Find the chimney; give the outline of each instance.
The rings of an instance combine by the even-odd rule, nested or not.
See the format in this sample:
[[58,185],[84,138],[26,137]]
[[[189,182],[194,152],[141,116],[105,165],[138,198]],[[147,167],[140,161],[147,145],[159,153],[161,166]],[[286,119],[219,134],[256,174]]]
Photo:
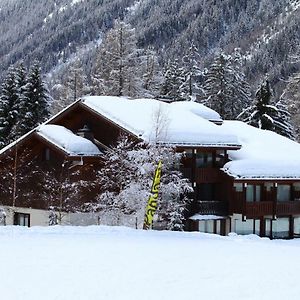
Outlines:
[[90,129],[86,123],[82,128],[77,131],[77,135],[87,139],[93,142],[94,142],[94,136],[91,130]]

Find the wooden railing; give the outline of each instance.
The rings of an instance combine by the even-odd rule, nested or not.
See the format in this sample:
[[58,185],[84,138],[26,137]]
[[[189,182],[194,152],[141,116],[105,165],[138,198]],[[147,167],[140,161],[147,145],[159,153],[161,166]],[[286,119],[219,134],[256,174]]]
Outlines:
[[276,214],[279,215],[285,215],[300,214],[300,201],[290,201],[286,202],[277,202],[276,210]]
[[274,205],[273,207],[274,202],[270,201],[263,201],[261,202],[251,202],[246,203],[246,210],[245,212],[246,216],[251,217],[253,217],[258,216],[256,217],[267,215],[273,215],[273,211]]
[[216,168],[197,168],[196,171],[196,182],[199,183],[209,183],[218,182],[220,179],[220,170]]
[[221,215],[228,214],[228,206],[226,202],[220,201],[202,201],[198,202],[198,210],[200,214],[211,215]]
[[242,192],[233,192],[233,199],[230,203],[230,213],[237,213],[246,215],[248,217],[259,217],[267,215],[276,215],[280,216],[289,215],[300,214],[300,198],[296,198],[300,195],[298,194],[294,194],[294,201],[278,202],[275,201],[276,193],[275,197],[268,193],[267,196],[269,197],[264,197],[265,201],[255,202],[245,202],[245,194]]

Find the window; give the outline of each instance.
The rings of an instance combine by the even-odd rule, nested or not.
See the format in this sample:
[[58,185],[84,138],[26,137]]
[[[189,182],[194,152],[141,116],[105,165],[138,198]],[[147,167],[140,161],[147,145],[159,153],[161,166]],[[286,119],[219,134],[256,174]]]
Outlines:
[[223,220],[203,220],[199,221],[199,232],[208,233],[217,234],[221,234],[221,224]]
[[234,183],[234,187],[236,192],[243,192],[243,183]]
[[21,213],[17,213],[17,211],[14,215],[14,225],[25,226],[30,227],[30,214]]
[[216,166],[220,167],[224,165],[225,163],[225,150],[216,150],[216,159],[215,157]]
[[245,235],[254,233],[253,232],[253,221],[252,219],[248,219],[245,221],[239,220],[235,220],[235,230],[237,234]]
[[204,152],[197,152],[196,157],[196,167],[199,168],[209,167],[213,166],[213,157],[212,153]]
[[290,185],[278,185],[277,188],[277,201],[281,202],[286,201],[290,201]]
[[288,238],[289,236],[289,218],[278,218],[277,220],[273,220],[272,223],[272,234],[273,238]]
[[184,157],[187,158],[192,158],[193,156],[193,150],[191,149],[185,149],[183,153]]
[[249,202],[259,202],[261,199],[261,186],[259,185],[249,185],[248,183],[246,190],[246,201]]
[[212,201],[216,199],[214,199],[215,193],[215,184],[208,183],[206,184],[197,184],[197,199],[201,201]]
[[299,192],[300,190],[300,183],[298,182],[293,184],[294,191],[295,191]]
[[294,235],[299,236],[300,236],[300,217],[295,217],[294,220]]
[[273,183],[267,182],[263,184],[265,185],[264,186],[267,192],[270,192],[271,191],[273,187]]
[[50,160],[50,150],[51,149],[47,148],[45,150],[45,160],[48,161]]
[[260,220],[258,219],[248,219],[245,221],[239,220],[235,220],[235,230],[237,234],[244,235],[251,234],[255,234],[259,235],[260,233]]

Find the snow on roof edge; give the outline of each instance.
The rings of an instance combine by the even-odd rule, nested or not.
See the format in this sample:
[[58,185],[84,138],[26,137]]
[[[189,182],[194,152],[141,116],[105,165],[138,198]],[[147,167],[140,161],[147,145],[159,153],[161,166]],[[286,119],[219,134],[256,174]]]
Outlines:
[[[123,129],[123,130],[128,132],[134,135],[139,138],[141,138],[142,133],[140,132],[133,132],[136,130],[127,124],[128,128],[125,127],[124,124],[120,125],[120,124],[116,122],[118,121],[121,123],[123,123],[115,117],[115,120],[109,118],[103,114],[98,111],[94,108],[84,102],[85,99],[83,98],[80,103],[81,104],[87,108],[91,110],[97,114],[98,115],[102,117],[110,122],[114,124],[118,127]],[[104,113],[108,113],[106,111],[102,109]],[[122,97],[125,99],[128,99],[124,97]]]
[[70,129],[68,129],[63,126],[52,124],[45,124],[47,125],[42,125],[37,129],[36,134],[40,136],[53,145],[62,150],[70,156],[81,156],[79,157],[90,156],[97,157],[103,154],[92,141],[85,138],[77,135],[73,133]]
[[300,175],[298,176],[286,176],[276,175],[272,176],[254,175],[250,176],[250,175],[245,176],[231,173],[228,169],[227,169],[221,168],[223,169],[219,169],[229,176],[235,179],[236,180],[271,180],[283,180],[281,181],[288,180],[300,180]]

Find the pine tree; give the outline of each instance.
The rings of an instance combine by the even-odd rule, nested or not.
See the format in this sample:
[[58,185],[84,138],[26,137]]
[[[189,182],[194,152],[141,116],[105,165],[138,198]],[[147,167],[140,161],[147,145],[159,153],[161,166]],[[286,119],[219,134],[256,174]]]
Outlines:
[[186,78],[185,72],[183,68],[179,66],[179,63],[177,59],[172,60],[174,61],[169,61],[165,69],[163,77],[164,77],[163,82],[161,88],[159,98],[166,99],[172,102],[175,101],[181,101],[190,100]]
[[139,55],[140,51],[137,47],[137,41],[134,29],[130,25],[120,21],[116,21],[113,28],[108,32],[101,45],[97,57],[92,76],[94,94],[99,95],[127,96],[134,97],[139,95],[142,85],[141,75],[139,72]]
[[280,99],[275,105],[277,109],[277,116],[274,117],[274,131],[279,134],[293,140],[295,139],[295,131],[293,126],[291,122],[291,115],[288,111],[287,105],[284,99]]
[[26,101],[23,102],[24,107],[22,107],[24,118],[22,123],[20,127],[20,134],[24,134],[32,129],[46,120],[49,115],[48,106],[49,97],[47,89],[44,83],[41,78],[40,67],[36,62],[31,69],[29,73],[27,82],[24,93]]
[[256,93],[256,99],[254,105],[248,108],[241,114],[240,114],[238,118],[251,125],[263,129],[270,130],[274,130],[274,119],[278,117],[278,110],[275,106],[271,104],[271,99],[272,93],[270,87],[269,81],[267,80],[262,83],[260,87]]
[[0,146],[1,148],[10,143],[11,141],[9,137],[12,129],[15,124],[18,113],[16,109],[16,105],[18,100],[18,91],[16,81],[16,71],[14,67],[11,67],[9,70],[7,75],[1,87],[0,108]]
[[26,107],[28,100],[26,97],[25,93],[27,81],[27,77],[26,70],[23,63],[21,63],[16,69],[16,79],[15,77],[16,87],[17,99],[14,106],[14,110],[17,111],[14,124],[12,127],[9,137],[10,142],[11,141],[15,140],[18,138],[23,134],[21,130],[25,115],[24,107]]
[[232,62],[232,58],[222,53],[220,53],[208,68],[204,75],[204,85],[203,87],[205,94],[204,104],[218,112],[224,119],[235,119],[242,111],[245,108],[250,104],[250,91],[249,86],[244,79],[242,72],[234,68]]
[[200,56],[198,48],[195,46],[194,42],[192,42],[187,52],[183,57],[183,61],[185,69],[186,75],[186,80],[188,89],[188,93],[190,97],[194,96],[194,98],[198,98],[200,87],[200,85],[198,81],[199,78],[202,73],[200,67]]

